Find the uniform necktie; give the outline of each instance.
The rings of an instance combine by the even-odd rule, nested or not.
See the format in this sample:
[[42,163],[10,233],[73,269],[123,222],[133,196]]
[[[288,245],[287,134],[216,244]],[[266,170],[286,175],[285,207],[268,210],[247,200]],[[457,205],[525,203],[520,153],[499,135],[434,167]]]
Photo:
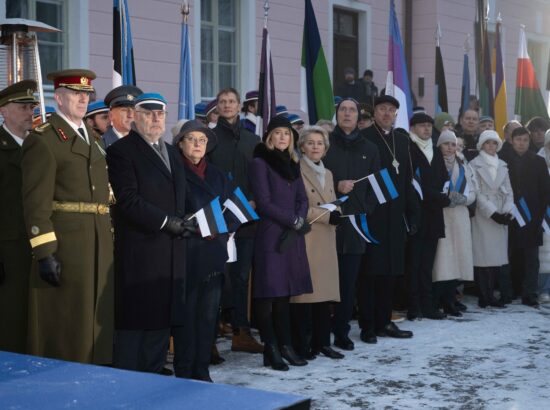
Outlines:
[[78,128],[78,131],[80,135],[84,140],[87,143],[89,143],[87,139],[87,137],[83,128]]
[[160,146],[158,143],[154,143],[153,146],[153,147],[158,154],[162,156],[162,154]]

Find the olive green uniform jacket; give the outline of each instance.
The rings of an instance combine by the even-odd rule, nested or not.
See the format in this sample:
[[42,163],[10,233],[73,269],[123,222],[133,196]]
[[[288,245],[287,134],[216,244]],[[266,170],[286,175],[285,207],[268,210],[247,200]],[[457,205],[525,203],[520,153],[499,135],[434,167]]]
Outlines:
[[26,349],[27,322],[28,282],[31,260],[31,251],[24,225],[21,192],[21,147],[4,128],[0,126],[0,267],[3,271],[4,280],[0,285],[0,350],[25,353]]
[[48,122],[36,128],[26,139],[23,145],[23,204],[26,226],[35,261],[53,254],[61,264],[60,287],[53,287],[40,279],[35,262],[30,277],[29,310],[29,353],[37,355],[87,363],[106,364],[112,361],[114,290],[113,261],[113,246],[111,224],[109,215],[52,211],[52,201],[94,203],[107,204],[109,199],[108,175],[104,152],[93,136],[91,128],[87,128],[91,144],[87,144],[59,115],[53,114]]

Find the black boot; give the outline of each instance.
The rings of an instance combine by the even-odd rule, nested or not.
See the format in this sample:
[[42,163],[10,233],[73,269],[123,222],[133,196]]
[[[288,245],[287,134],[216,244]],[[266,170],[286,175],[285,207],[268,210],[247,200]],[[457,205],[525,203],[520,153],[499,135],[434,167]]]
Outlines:
[[283,360],[280,352],[276,345],[266,343],[264,346],[263,361],[264,366],[271,366],[274,370],[285,371],[289,370],[289,368]]
[[478,306],[481,308],[486,308],[489,304],[488,294],[487,287],[487,277],[486,279],[487,274],[486,269],[481,267],[474,267],[474,276],[475,282],[477,286],[479,295],[478,300]]
[[297,355],[292,346],[288,345],[283,345],[280,349],[282,357],[287,361],[288,361],[290,365],[297,366],[304,366],[308,364],[308,362]]

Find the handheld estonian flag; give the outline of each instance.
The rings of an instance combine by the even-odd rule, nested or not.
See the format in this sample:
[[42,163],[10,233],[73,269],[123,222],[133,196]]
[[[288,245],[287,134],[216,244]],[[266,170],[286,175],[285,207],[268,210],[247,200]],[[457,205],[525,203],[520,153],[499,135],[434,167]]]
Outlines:
[[225,222],[220,204],[219,197],[217,197],[195,214],[202,237],[212,236],[220,234],[227,233],[228,229]]
[[343,196],[332,202],[320,205],[317,206],[324,209],[325,209],[331,212],[332,212],[337,209],[336,208],[344,203],[349,197],[347,196]]
[[397,198],[398,194],[396,189],[387,169],[385,168],[380,171],[376,173],[371,174],[367,177],[373,189],[379,203],[382,204],[386,203],[390,199],[392,200]]
[[359,235],[367,242],[369,243],[380,244],[377,240],[373,238],[369,230],[366,217],[366,214],[359,214],[357,215],[349,215],[347,216],[350,222]]
[[520,227],[524,227],[527,223],[531,222],[532,218],[531,214],[524,197],[521,197],[518,202],[518,205],[514,204],[512,208],[511,212],[514,218]]
[[550,207],[547,207],[544,216],[542,224],[544,231],[547,235],[550,235]]
[[418,166],[412,178],[412,184],[414,188],[418,194],[420,198],[420,200],[423,200],[423,194],[421,186],[421,176],[420,169]]
[[255,220],[260,218],[251,206],[239,187],[237,187],[233,192],[233,193],[223,204],[227,209],[231,211],[242,224]]

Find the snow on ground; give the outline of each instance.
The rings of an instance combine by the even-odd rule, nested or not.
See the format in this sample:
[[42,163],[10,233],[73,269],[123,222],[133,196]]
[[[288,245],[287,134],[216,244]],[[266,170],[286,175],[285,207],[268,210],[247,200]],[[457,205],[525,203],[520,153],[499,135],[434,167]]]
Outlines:
[[399,323],[400,328],[414,331],[414,338],[406,340],[379,338],[377,345],[368,345],[360,341],[358,325],[354,321],[350,336],[355,343],[355,350],[339,361],[320,356],[304,367],[291,367],[288,372],[280,372],[262,366],[262,355],[230,352],[230,340],[218,339],[218,347],[226,362],[221,365],[211,367],[211,376],[215,382],[308,396],[313,399],[312,408],[336,410],[373,408],[402,409],[436,408],[447,409],[550,409],[550,305],[544,305],[538,310],[516,303],[505,309],[478,309],[475,298],[466,298],[468,309],[463,318],[438,321],[427,320]]

